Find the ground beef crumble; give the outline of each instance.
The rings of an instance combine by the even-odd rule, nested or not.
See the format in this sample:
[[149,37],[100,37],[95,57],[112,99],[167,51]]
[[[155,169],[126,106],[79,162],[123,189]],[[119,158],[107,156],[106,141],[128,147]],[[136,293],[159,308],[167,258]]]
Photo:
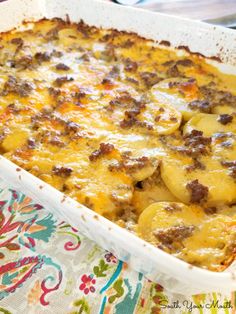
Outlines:
[[187,167],[185,169],[189,172],[191,172],[197,169],[201,170],[205,170],[205,165],[196,158],[193,158],[193,163],[192,165],[186,166]]
[[221,114],[217,120],[217,121],[223,125],[226,125],[232,122],[233,118],[233,116],[228,114]]
[[116,171],[124,171],[124,170],[129,173],[133,173],[138,170],[143,168],[151,164],[151,160],[147,157],[145,156],[134,158],[133,158],[130,156],[128,156],[122,155],[122,160],[120,161],[109,165],[109,169],[111,172]]
[[51,54],[48,52],[37,52],[34,56],[34,57],[38,62],[40,64],[43,62],[50,61],[51,57]]
[[17,45],[23,46],[24,42],[22,39],[23,38],[16,37],[18,38],[13,38],[11,41],[12,44]]
[[64,64],[64,63],[60,63],[55,66],[57,70],[63,71],[67,71],[70,70],[70,67]]
[[74,81],[75,80],[71,77],[64,76],[62,77],[57,78],[54,82],[55,86],[60,87],[64,84],[68,82]]
[[20,80],[10,75],[9,74],[8,79],[5,83],[2,90],[1,95],[4,96],[8,95],[9,93],[13,93],[18,95],[22,97],[26,97],[29,96],[29,95],[35,87],[34,84],[25,80]]
[[200,183],[199,183],[198,179],[192,181],[188,183],[187,183],[186,187],[187,189],[190,193],[190,202],[193,203],[200,203],[207,200],[208,195],[208,187],[205,186]]
[[127,60],[126,58],[124,62],[125,66],[126,67],[124,67],[127,72],[136,72],[138,68],[138,63],[134,61],[130,60],[132,59],[127,58]]
[[139,74],[141,79],[147,88],[149,88],[158,83],[163,79],[161,78],[154,72],[140,72]]
[[215,207],[206,207],[205,209],[204,207],[204,212],[208,215],[212,215],[216,213],[217,213],[217,208]]
[[192,130],[191,133],[188,134],[183,137],[184,139],[184,145],[189,149],[189,153],[188,151],[185,152],[189,155],[193,156],[197,156],[202,154],[204,155],[208,154],[210,149],[209,145],[210,145],[212,140],[211,139],[210,137],[204,137],[202,131],[194,130]]
[[236,96],[231,93],[227,91],[218,90],[216,87],[215,83],[212,82],[207,85],[201,86],[199,88],[201,93],[204,97],[204,99],[210,102],[212,107],[220,105],[228,105],[234,107],[236,106]]
[[188,105],[190,109],[194,110],[198,110],[199,112],[206,113],[211,113],[212,109],[212,107],[209,101],[201,100],[195,100],[191,102]]
[[227,167],[229,170],[229,175],[234,179],[236,179],[236,160],[232,161],[223,161],[221,162],[222,166]]
[[96,150],[92,152],[90,156],[89,155],[89,160],[91,161],[95,161],[101,157],[105,155],[107,155],[111,153],[115,148],[113,144],[105,143],[100,143],[100,145],[99,149]]
[[195,227],[191,225],[189,226],[182,225],[179,225],[171,227],[164,229],[160,229],[153,232],[154,236],[164,245],[168,247],[169,247],[175,242],[181,242],[186,238],[190,237],[195,229]]
[[73,170],[72,169],[72,168],[60,166],[54,166],[52,169],[52,173],[55,175],[62,177],[64,177],[65,178],[70,176]]

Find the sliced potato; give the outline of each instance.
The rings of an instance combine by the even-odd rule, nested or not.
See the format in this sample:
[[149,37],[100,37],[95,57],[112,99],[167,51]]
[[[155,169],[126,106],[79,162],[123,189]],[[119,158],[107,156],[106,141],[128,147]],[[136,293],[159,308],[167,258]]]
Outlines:
[[200,228],[199,228],[193,233],[191,237],[187,238],[184,242],[185,247],[183,249],[177,256],[181,258],[190,263],[215,271],[220,271],[224,269],[234,258],[233,251],[233,247],[235,243],[236,237],[235,232],[236,218],[236,214],[232,217],[224,215],[215,215],[204,221]]
[[144,210],[140,216],[138,222],[138,231],[140,236],[146,240],[156,245],[182,259],[192,264],[213,270],[223,270],[233,258],[233,249],[236,237],[235,234],[236,214],[229,215],[223,211],[217,214],[206,215],[202,207],[194,205],[188,206],[181,203],[169,202],[159,202],[151,205]]
[[164,229],[175,226],[195,226],[201,223],[205,217],[205,213],[200,207],[195,205],[187,206],[185,204],[177,202],[158,202],[152,204],[145,209],[141,214],[138,221],[138,231],[141,237],[150,242],[156,244],[160,243],[154,233],[159,230]]
[[146,208],[151,204],[154,203],[162,201],[171,202],[176,202],[178,201],[176,197],[170,192],[162,181],[160,181],[160,182],[146,189],[142,190],[138,190],[138,189],[134,191],[133,196],[132,203],[138,214],[139,214]]
[[228,105],[219,105],[214,107],[213,106],[212,112],[215,114],[229,114],[236,113],[236,108],[233,107]]
[[[144,124],[144,126],[147,125],[148,130],[153,133],[158,135],[158,134],[162,135],[171,134],[178,129],[181,123],[182,116],[181,113],[172,106],[167,104],[163,104],[156,101],[147,104],[145,110],[140,113],[137,117],[138,121]],[[149,129],[149,124],[152,128],[153,129]]]
[[153,86],[150,92],[150,96],[152,100],[160,103],[167,104],[172,106],[179,111],[180,111],[185,121],[190,119],[197,111],[190,109],[189,103],[194,100],[200,98],[198,87],[195,81],[189,83],[189,79],[181,78],[172,78],[164,80],[157,84]]
[[199,113],[195,115],[185,124],[184,129],[184,134],[191,133],[192,130],[197,130],[202,131],[204,136],[209,137],[216,133],[225,132],[231,132],[236,133],[236,119],[234,116],[232,122],[225,124],[220,123],[220,116],[216,114],[211,114]]
[[190,166],[192,162],[191,158],[177,154],[173,154],[164,159],[163,160],[161,166],[161,176],[168,189],[179,199],[184,203],[189,204],[191,200],[191,190],[187,188],[187,184],[188,184],[195,180],[208,189],[207,197],[201,200],[209,205],[216,205],[224,203],[229,204],[236,201],[236,181],[230,176],[227,168],[221,165],[220,161],[216,157],[210,156],[206,156],[202,157],[201,161],[205,168],[204,170],[196,169],[190,172],[186,170],[186,166]]

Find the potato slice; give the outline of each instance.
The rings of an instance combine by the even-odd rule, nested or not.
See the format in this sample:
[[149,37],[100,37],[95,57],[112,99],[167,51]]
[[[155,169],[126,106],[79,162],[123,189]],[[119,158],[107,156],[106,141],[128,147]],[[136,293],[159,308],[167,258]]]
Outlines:
[[235,233],[236,217],[235,212],[233,217],[222,215],[215,215],[211,217],[207,220],[193,233],[191,237],[187,238],[184,242],[185,247],[183,249],[180,254],[177,254],[178,257],[192,264],[215,271],[221,271],[225,269],[228,265],[234,259],[233,248],[235,245],[236,236]]
[[212,112],[215,114],[229,114],[236,113],[236,108],[233,107],[228,105],[218,105],[214,107],[213,106]]
[[181,113],[172,106],[167,104],[163,104],[156,101],[147,104],[145,110],[140,113],[137,117],[138,121],[141,125],[147,126],[148,131],[158,135],[158,134],[163,135],[171,134],[177,130],[180,126],[182,117]]
[[228,123],[224,124],[219,121],[224,121],[224,116],[215,114],[209,114],[199,113],[195,115],[185,124],[184,129],[184,134],[191,133],[192,130],[197,130],[202,131],[204,136],[209,137],[216,133],[225,132],[223,133],[230,132],[236,133],[236,117],[232,116],[232,121]]
[[182,117],[181,112],[180,112],[172,106],[167,104],[156,101],[148,101],[143,108],[128,108],[124,106],[116,108],[113,111],[110,115],[110,119],[114,120],[114,123],[120,126],[125,130],[129,129],[137,131],[143,134],[147,134],[162,135],[171,134],[178,129],[181,123]]
[[161,201],[172,202],[178,201],[176,197],[170,192],[162,181],[160,181],[160,182],[144,190],[140,189],[135,190],[133,194],[132,204],[133,204],[136,211],[139,214],[152,203],[160,202]]
[[[236,182],[229,174],[229,170],[221,164],[219,159],[213,156],[203,156],[201,161],[205,168],[204,170],[196,169],[193,171],[187,171],[186,167],[192,165],[192,159],[189,157],[175,153],[177,154],[170,155],[162,161],[161,168],[161,176],[168,189],[179,199],[186,204],[190,204],[193,194],[190,188],[188,190],[187,185],[196,180],[197,180],[195,189],[202,188],[204,185],[202,197],[199,196],[198,203],[205,203],[211,206],[217,205],[223,203],[229,204],[236,201]],[[196,196],[196,202],[197,200],[197,194]],[[208,192],[205,190],[208,189]]]
[[228,210],[222,210],[216,214],[205,215],[203,208],[195,205],[187,206],[181,203],[169,202],[159,202],[151,205],[144,210],[140,216],[138,222],[138,232],[141,237],[147,241],[184,260],[192,264],[216,271],[222,271],[233,260],[233,249],[235,246],[235,235],[236,215],[234,209],[234,214],[228,214]]
[[153,86],[150,92],[150,96],[152,100],[160,103],[167,104],[172,106],[179,111],[180,111],[185,121],[190,119],[196,112],[196,110],[191,109],[189,105],[190,102],[196,99],[200,99],[200,94],[196,82],[185,78],[172,78],[164,80],[157,84]]
[[152,204],[145,209],[141,214],[138,221],[138,232],[142,238],[154,244],[160,244],[160,241],[156,235],[156,232],[172,227],[177,226],[195,226],[201,223],[205,217],[205,213],[200,207],[195,205],[187,206],[185,204],[177,202],[158,202]]

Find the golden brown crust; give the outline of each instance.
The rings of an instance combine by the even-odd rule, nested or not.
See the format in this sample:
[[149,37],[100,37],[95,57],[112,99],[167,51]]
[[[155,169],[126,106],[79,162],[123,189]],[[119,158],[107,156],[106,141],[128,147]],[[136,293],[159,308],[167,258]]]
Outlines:
[[[204,60],[203,56],[188,53],[180,54],[170,48],[171,43],[164,41],[159,42],[164,47],[160,48],[154,41],[143,38],[133,33],[121,32],[113,29],[105,30],[86,25],[83,21],[72,24],[68,17],[66,21],[60,19],[44,20],[32,24],[32,28],[21,33],[15,30],[1,34],[1,47],[0,62],[2,69],[0,76],[0,153],[45,181],[102,215],[135,232],[140,213],[150,204],[162,201],[172,202],[179,199],[184,203],[198,203],[202,211],[208,218],[218,216],[218,205],[212,201],[212,180],[208,180],[202,175],[211,169],[216,172],[221,171],[231,190],[230,201],[217,180],[215,180],[220,196],[220,206],[232,205],[236,198],[236,176],[234,154],[236,132],[235,121],[235,77],[222,74]],[[185,241],[191,241],[192,233],[199,229],[191,225],[179,224],[166,228],[155,231],[155,236],[163,250],[169,251],[174,242],[180,250],[185,248]],[[216,116],[217,130],[214,134],[208,134],[189,123],[199,114]],[[168,176],[178,181],[175,175],[180,167],[184,176],[182,182],[173,184],[167,180],[165,174],[167,165],[175,165]],[[229,248],[223,262],[216,270],[222,270],[233,260],[234,250]],[[170,204],[164,209],[173,216],[182,213],[178,204]],[[199,265],[211,269],[213,262],[201,261]],[[184,130],[190,124],[189,131]]]

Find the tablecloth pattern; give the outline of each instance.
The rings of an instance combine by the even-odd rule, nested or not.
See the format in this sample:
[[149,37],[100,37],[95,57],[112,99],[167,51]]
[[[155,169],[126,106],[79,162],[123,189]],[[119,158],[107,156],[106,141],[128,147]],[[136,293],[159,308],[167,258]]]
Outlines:
[[158,284],[148,280],[141,274],[131,270],[127,264],[120,261],[112,254],[100,248],[93,242],[86,238],[76,229],[63,221],[58,221],[50,212],[50,208],[44,208],[29,197],[0,181],[0,313],[8,314],[12,313],[39,314],[43,313],[98,314],[102,313],[106,314],[159,313],[209,313],[214,314],[223,313],[228,314],[235,313],[234,306],[235,301],[234,294],[224,295],[217,293],[199,295],[190,297],[171,294]]

